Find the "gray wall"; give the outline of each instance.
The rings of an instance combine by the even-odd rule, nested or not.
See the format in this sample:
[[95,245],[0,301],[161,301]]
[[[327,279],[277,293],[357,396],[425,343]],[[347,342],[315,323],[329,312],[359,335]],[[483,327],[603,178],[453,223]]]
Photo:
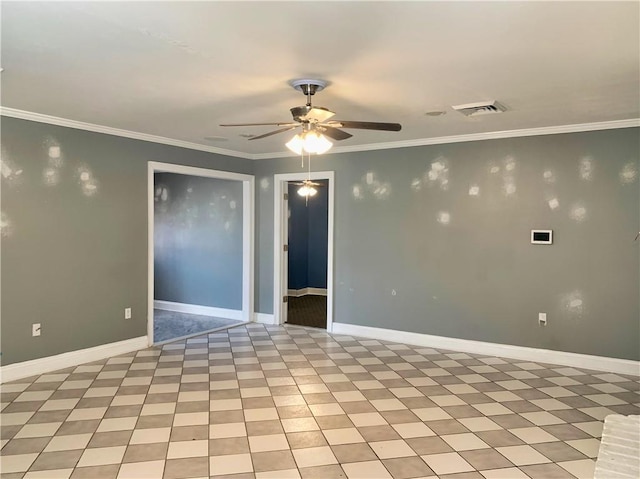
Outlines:
[[243,256],[242,229],[243,187],[242,182],[169,173],[156,173],[155,177],[154,206],[154,245],[155,299],[180,303],[238,310],[242,310],[242,276]]
[[[331,155],[313,159],[313,170],[336,170],[335,277],[335,321],[462,338],[632,359],[639,359],[640,315],[640,244],[632,240],[640,229],[639,129],[616,130]],[[250,161],[3,117],[2,122],[2,287],[2,365],[136,337],[146,334],[147,256],[147,161],[160,161],[256,175],[256,312],[273,312],[273,173],[298,171],[294,159]],[[554,246],[529,245],[530,228],[551,228],[556,233]],[[537,326],[537,312],[548,312],[549,325],[544,329]],[[42,323],[42,337],[31,338],[31,323]],[[133,320],[123,320],[123,308],[133,307]],[[471,187],[478,186],[478,196],[470,195]]]
[[[335,321],[451,337],[631,359],[640,359],[640,243],[632,241],[640,229],[639,129],[627,129],[476,142],[334,155],[313,158],[312,169],[336,171],[335,226]],[[257,191],[258,267],[257,312],[273,312],[273,195],[272,174],[297,171],[291,158],[257,162],[256,169]],[[530,229],[554,229],[553,246],[530,245]],[[538,326],[538,312],[548,313],[548,327]]]
[[[1,358],[4,365],[145,335],[147,318],[147,161],[157,161],[246,173],[252,173],[251,161],[21,120],[2,117],[2,265],[2,323]],[[31,338],[31,323],[42,323],[42,337]],[[133,308],[133,320],[124,320],[123,309],[127,307]]]

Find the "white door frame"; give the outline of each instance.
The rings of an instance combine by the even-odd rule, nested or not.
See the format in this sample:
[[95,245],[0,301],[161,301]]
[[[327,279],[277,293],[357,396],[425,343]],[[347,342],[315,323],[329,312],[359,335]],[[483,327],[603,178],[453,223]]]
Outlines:
[[149,161],[148,166],[148,310],[147,333],[149,346],[153,345],[154,289],[154,173],[163,172],[236,181],[241,181],[243,186],[242,220],[243,234],[242,303],[242,321],[254,321],[254,229],[255,225],[254,212],[254,176],[250,175],[196,167]]
[[[274,324],[283,324],[283,312],[282,301],[285,294],[288,290],[288,286],[285,282],[287,275],[284,265],[283,245],[287,239],[284,234],[288,219],[288,215],[283,208],[285,188],[289,181],[300,181],[308,178],[310,173],[300,172],[301,173],[274,174],[274,277],[273,281],[274,289],[273,311],[274,311]],[[334,171],[322,171],[320,172],[311,172],[309,177],[313,180],[328,180],[328,231],[327,240],[328,244],[327,267],[327,332],[331,332],[333,324],[333,295],[334,275],[333,271],[334,259]]]

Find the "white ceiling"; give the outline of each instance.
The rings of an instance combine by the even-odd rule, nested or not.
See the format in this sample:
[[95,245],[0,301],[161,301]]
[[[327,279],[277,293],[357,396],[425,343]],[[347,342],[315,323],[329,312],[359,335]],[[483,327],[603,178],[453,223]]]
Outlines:
[[[355,136],[338,144],[349,147],[497,131],[633,119],[640,117],[640,3],[636,2],[237,2],[62,2],[2,2],[2,106],[195,143],[253,155],[282,152],[292,132],[250,142],[239,134],[263,134],[270,127],[220,128],[219,123],[290,121],[289,108],[304,104],[304,96],[287,85],[291,79],[314,77],[328,80],[331,85],[314,97],[314,104],[336,111],[335,119],[400,122],[404,127],[400,133],[349,130]],[[502,115],[468,118],[451,110],[450,105],[496,99],[510,109]],[[442,117],[424,116],[430,110],[446,110]],[[225,141],[205,140],[213,136],[226,137]]]

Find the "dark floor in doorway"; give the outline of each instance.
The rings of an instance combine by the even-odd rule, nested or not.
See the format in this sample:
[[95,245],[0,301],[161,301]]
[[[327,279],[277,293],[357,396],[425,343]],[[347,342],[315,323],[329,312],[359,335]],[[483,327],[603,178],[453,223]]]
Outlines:
[[161,342],[176,338],[187,336],[226,326],[230,327],[242,323],[242,321],[199,315],[176,312],[154,309],[154,342]]
[[303,295],[305,296],[295,297],[289,296],[288,301],[287,323],[292,324],[326,329],[327,307],[327,300],[326,296],[312,295]]

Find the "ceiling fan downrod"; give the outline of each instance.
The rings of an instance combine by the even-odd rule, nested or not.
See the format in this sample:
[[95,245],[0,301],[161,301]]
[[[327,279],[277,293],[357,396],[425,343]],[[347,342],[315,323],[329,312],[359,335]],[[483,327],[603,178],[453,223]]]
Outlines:
[[302,92],[307,98],[307,106],[311,106],[311,98],[315,93],[324,89],[327,84],[327,82],[323,80],[313,79],[301,79],[297,80],[290,81],[291,86],[295,89]]

